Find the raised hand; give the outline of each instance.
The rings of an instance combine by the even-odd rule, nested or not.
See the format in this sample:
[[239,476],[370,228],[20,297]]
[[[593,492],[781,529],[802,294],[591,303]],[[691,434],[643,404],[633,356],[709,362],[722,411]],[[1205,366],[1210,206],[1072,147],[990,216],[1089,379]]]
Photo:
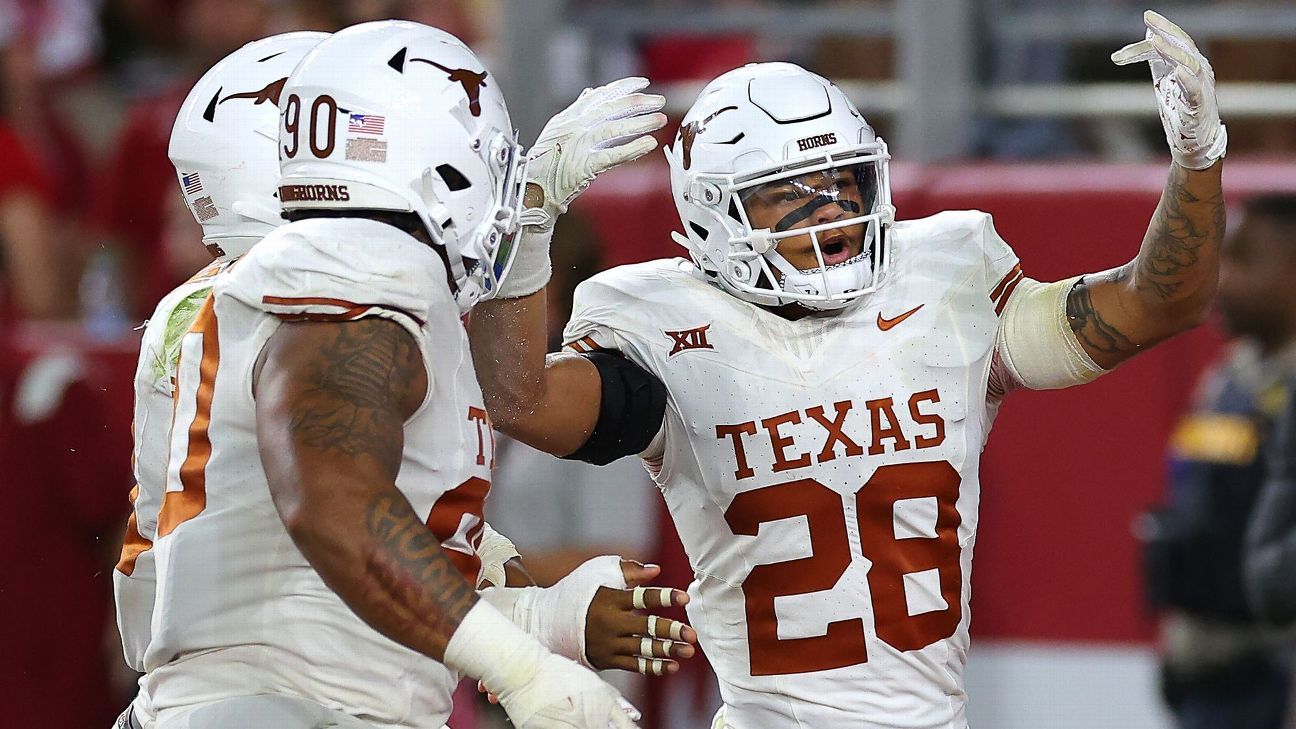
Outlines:
[[1179,165],[1188,169],[1199,170],[1209,167],[1225,155],[1227,133],[1219,117],[1213,68],[1186,32],[1158,13],[1149,10],[1144,13],[1146,35],[1144,40],[1128,45],[1112,54],[1112,61],[1118,65],[1148,61],[1153,77],[1160,114],[1173,158]]
[[529,210],[543,210],[543,218],[534,213],[529,223],[542,228],[551,228],[555,220],[580,193],[584,191],[598,174],[650,152],[657,144],[651,134],[666,124],[666,116],[660,112],[666,102],[663,96],[641,93],[650,83],[645,77],[630,77],[584,91],[573,104],[555,116],[547,123],[529,154],[528,187],[535,184],[543,194],[543,200],[537,203],[528,189],[527,203]]

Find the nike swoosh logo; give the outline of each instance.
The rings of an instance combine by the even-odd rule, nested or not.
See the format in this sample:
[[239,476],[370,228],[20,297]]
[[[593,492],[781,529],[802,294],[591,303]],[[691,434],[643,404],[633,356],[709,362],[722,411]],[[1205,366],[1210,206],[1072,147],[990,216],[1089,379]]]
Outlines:
[[888,319],[883,317],[881,313],[878,314],[877,323],[878,328],[882,331],[888,331],[904,321],[922,308],[925,304],[916,307],[894,318]]

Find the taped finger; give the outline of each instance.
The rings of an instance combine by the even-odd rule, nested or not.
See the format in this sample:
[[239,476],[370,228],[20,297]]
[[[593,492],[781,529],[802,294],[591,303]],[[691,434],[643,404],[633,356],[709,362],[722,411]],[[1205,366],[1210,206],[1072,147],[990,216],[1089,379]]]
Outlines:
[[[633,593],[632,604],[637,609],[643,609],[663,607],[671,607],[674,589],[666,587],[635,587]],[[650,594],[653,601],[651,602],[647,599]]]
[[655,658],[670,658],[675,645],[673,641],[655,639],[647,637],[643,637],[640,641],[639,650],[640,657]]
[[649,659],[641,656],[637,658],[638,672],[644,675],[659,676],[664,675],[666,666],[668,661],[660,659]]
[[669,638],[674,641],[682,641],[683,622],[656,616],[648,616],[648,635],[655,638]]
[[661,658],[668,657],[669,652],[669,648],[664,641],[659,640],[647,637],[643,637],[640,642],[639,653],[640,657],[655,658]]

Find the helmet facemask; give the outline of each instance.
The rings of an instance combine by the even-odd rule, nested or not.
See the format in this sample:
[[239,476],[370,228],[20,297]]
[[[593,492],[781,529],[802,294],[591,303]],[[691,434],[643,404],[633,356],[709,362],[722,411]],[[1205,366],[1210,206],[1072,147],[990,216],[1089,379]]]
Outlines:
[[440,226],[429,217],[424,220],[433,239],[448,250],[459,251],[459,261],[450,261],[453,277],[459,283],[455,295],[463,312],[479,301],[493,297],[509,273],[517,250],[516,242],[521,229],[522,196],[526,180],[527,157],[509,135],[497,132],[488,144],[488,152],[484,157],[492,185],[492,204],[480,224],[457,239],[450,228]]
[[716,202],[705,205],[730,233],[727,260],[711,262],[724,267],[726,283],[761,304],[773,306],[795,303],[814,310],[836,310],[877,289],[890,262],[886,234],[894,214],[890,203],[886,145],[880,140],[851,150],[773,169],[768,168],[741,175],[696,175],[700,200]]

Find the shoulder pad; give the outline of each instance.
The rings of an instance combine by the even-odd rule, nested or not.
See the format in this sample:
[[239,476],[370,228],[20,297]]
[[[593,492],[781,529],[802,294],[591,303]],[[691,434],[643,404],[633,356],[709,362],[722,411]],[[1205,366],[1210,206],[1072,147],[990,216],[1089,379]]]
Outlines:
[[217,295],[226,296],[285,320],[350,321],[369,316],[389,317],[416,331],[424,327],[434,306],[455,307],[447,284],[444,265],[434,250],[394,227],[364,219],[312,219],[285,225],[272,233],[236,264],[215,286]]

